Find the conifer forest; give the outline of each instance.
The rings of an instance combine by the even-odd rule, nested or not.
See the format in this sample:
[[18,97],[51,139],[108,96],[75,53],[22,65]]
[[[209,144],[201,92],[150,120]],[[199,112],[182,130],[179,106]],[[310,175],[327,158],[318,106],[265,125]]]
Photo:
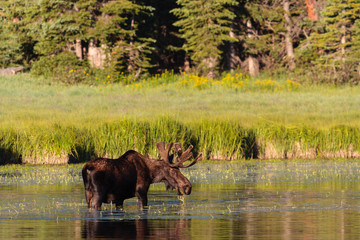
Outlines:
[[57,79],[71,83],[76,83],[85,80],[82,76],[65,77],[69,72],[84,71],[97,75],[114,76],[114,81],[122,82],[124,75],[137,79],[141,76],[159,74],[165,72],[181,73],[187,72],[212,79],[216,78],[227,72],[235,71],[254,76],[264,73],[291,74],[295,80],[339,85],[346,84],[358,84],[360,80],[360,0],[303,0],[299,1],[285,0],[147,0],[0,0],[0,68],[22,66],[33,75]]

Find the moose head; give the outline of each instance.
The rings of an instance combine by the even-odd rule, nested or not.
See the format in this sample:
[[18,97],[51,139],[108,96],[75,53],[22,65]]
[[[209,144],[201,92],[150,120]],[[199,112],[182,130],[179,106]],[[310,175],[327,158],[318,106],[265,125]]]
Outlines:
[[[191,144],[185,152],[183,152],[181,143],[169,143],[165,149],[165,142],[158,142],[156,145],[161,155],[161,159],[165,162],[164,167],[162,167],[162,174],[158,174],[158,177],[162,177],[161,182],[165,183],[167,189],[176,189],[179,196],[183,194],[189,195],[191,192],[191,184],[189,181],[180,171],[181,168],[187,168],[194,165],[196,163],[201,159],[202,155],[201,153],[190,163],[186,165],[183,165],[185,161],[191,158],[193,155],[191,151],[194,148]],[[175,151],[171,156],[169,153],[174,145]]]

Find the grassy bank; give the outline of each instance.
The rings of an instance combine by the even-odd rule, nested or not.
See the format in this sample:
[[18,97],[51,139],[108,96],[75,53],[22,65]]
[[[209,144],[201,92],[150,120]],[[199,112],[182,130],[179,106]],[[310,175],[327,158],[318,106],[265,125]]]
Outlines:
[[207,159],[271,158],[355,157],[359,157],[360,147],[360,124],[359,120],[360,88],[354,87],[302,86],[287,79],[273,80],[269,78],[253,79],[238,75],[233,78],[229,75],[217,81],[191,76],[173,77],[161,75],[131,83],[125,86],[120,83],[115,84],[106,81],[93,85],[66,86],[52,83],[23,74],[9,77],[0,77],[0,162],[59,163],[86,161],[97,156],[117,157],[129,149],[135,149],[151,156],[157,156],[154,145],[158,141],[178,141],[196,146],[196,151],[203,152]]
[[62,163],[87,161],[97,156],[118,157],[127,150],[134,149],[142,153],[154,157],[158,156],[155,145],[156,141],[179,141],[185,145],[194,144],[196,152],[203,152],[206,159],[224,159],[228,160],[248,158],[280,158],[359,157],[360,147],[360,129],[348,127],[337,127],[325,129],[316,129],[308,127],[289,127],[263,124],[253,128],[244,128],[238,123],[234,121],[214,121],[202,120],[185,124],[176,120],[164,117],[152,120],[138,120],[129,118],[106,123],[95,124],[82,127],[54,125],[40,126],[15,130],[6,128],[0,130],[0,156],[2,162],[43,163],[57,164]]

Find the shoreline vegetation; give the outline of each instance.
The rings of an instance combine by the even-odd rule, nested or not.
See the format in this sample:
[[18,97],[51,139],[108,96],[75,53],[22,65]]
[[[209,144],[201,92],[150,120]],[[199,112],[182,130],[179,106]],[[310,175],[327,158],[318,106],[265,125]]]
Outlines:
[[360,125],[359,121],[360,88],[356,86],[303,85],[285,77],[280,77],[275,80],[267,76],[253,78],[237,73],[224,75],[216,80],[184,74],[176,75],[168,73],[134,81],[113,83],[109,77],[94,84],[65,85],[25,74],[10,76],[0,76],[0,164],[15,163],[44,164],[60,164],[85,162],[96,157],[105,157],[117,158],[129,149],[134,149],[145,155],[158,158],[155,143],[159,141],[180,141],[186,146],[193,143],[195,152],[203,152],[205,159],[220,160],[291,158],[360,158]]

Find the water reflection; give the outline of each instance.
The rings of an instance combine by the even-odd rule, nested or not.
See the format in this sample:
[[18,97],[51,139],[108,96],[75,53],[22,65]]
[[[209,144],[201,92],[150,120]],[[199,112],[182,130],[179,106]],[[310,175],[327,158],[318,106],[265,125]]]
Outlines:
[[[147,219],[146,216],[142,219],[134,220],[100,220],[100,214],[104,214],[104,212],[94,211],[89,211],[87,218],[88,219],[84,221],[82,233],[82,237],[87,239],[100,238],[110,238],[133,239],[190,239],[190,219],[183,218],[177,219],[151,220]],[[101,216],[101,218],[105,218],[108,216]],[[143,213],[146,215],[146,212]]]
[[[360,173],[360,161],[351,160],[341,161],[308,161],[251,161],[236,163],[200,164],[189,170],[193,187],[192,195],[187,196],[184,203],[179,200],[174,192],[166,192],[163,186],[154,186],[149,192],[149,210],[139,212],[137,198],[127,200],[123,210],[115,210],[108,204],[100,211],[89,211],[86,206],[84,195],[84,188],[80,177],[76,178],[76,172],[81,170],[77,165],[73,170],[53,168],[45,169],[34,167],[23,169],[20,174],[12,170],[0,171],[0,239],[57,239],[61,233],[61,239],[84,239],[101,238],[124,239],[285,239],[358,239],[360,235]],[[63,179],[70,179],[72,184],[62,184]]]

